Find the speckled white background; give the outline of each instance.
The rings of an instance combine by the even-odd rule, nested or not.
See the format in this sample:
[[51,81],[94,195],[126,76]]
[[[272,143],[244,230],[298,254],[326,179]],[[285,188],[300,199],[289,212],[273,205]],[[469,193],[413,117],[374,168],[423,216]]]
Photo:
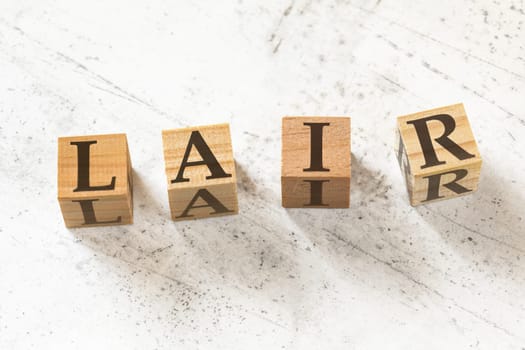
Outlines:
[[[525,345],[525,98],[525,1],[451,0],[256,1],[1,0],[0,13],[0,349],[523,349]],[[404,184],[393,153],[395,116],[464,101],[484,161],[480,189],[475,195],[416,208],[409,207]],[[135,225],[69,231],[64,227],[56,198],[57,136],[126,132],[129,140],[135,179]],[[175,224],[169,220],[160,133],[163,128],[230,122],[238,167],[240,215]],[[352,207],[347,210],[286,210],[280,207],[280,118],[285,115],[351,115],[353,152]]]

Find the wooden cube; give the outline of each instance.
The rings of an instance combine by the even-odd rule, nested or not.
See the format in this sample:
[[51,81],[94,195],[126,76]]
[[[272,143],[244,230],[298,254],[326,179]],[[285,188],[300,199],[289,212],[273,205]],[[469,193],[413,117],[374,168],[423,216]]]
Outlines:
[[229,125],[225,124],[166,130],[162,131],[166,172],[168,183],[168,192],[171,216],[174,221],[220,216],[238,213],[238,207],[235,163],[233,155]]
[[351,171],[350,118],[346,117],[284,117],[282,121],[282,152],[281,175],[282,206],[288,208],[348,208],[350,204],[350,185]]
[[132,169],[126,134],[110,134],[106,135],[63,137],[58,138],[58,198],[66,227],[83,227],[124,224],[129,224],[133,221]]
[[397,133],[396,152],[400,166],[405,177],[411,205],[415,206],[439,200],[457,197],[471,193],[477,189],[478,185],[482,161],[466,114],[462,104],[458,104],[399,117],[397,121]]

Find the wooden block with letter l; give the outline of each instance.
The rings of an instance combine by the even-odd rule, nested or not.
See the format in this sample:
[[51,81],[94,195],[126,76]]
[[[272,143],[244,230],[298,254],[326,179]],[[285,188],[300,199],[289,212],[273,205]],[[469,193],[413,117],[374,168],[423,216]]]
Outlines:
[[439,200],[447,199],[469,194],[476,190],[478,185],[482,161],[463,104],[457,104],[399,117],[397,121],[397,133],[396,152],[400,167],[405,177],[411,205],[415,206]]
[[58,142],[58,198],[66,227],[83,227],[124,224],[133,223],[132,169],[126,134],[111,134],[106,135],[79,136],[73,137],[59,137]]
[[224,124],[166,130],[162,131],[166,172],[168,183],[168,193],[171,216],[175,221],[208,217],[213,217],[238,213],[236,174],[229,125]]
[[350,117],[284,117],[282,121],[282,152],[281,175],[282,206],[286,208],[348,208],[350,204],[351,152]]

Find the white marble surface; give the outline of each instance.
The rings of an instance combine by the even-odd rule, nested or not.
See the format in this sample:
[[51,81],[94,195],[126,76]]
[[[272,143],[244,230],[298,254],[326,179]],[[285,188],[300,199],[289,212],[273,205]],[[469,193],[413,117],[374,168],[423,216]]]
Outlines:
[[[525,345],[525,98],[525,4],[523,0],[418,1],[398,0],[308,1],[143,1],[1,0],[0,13],[0,349],[523,349]],[[484,162],[480,190],[471,196],[416,208],[408,206],[403,180],[393,153],[395,116],[464,101]],[[64,227],[56,198],[57,136],[123,132],[128,135],[135,174],[135,225],[70,231]],[[240,215],[175,224],[169,220],[160,133],[163,128],[230,122],[238,167]],[[353,127],[352,209],[346,210],[286,210],[280,207],[280,120],[283,115],[351,115]]]

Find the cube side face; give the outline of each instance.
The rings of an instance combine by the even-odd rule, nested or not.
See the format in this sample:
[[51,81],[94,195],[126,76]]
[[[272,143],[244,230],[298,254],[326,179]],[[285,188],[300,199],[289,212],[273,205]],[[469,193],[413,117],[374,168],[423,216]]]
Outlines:
[[282,122],[282,151],[281,176],[282,206],[288,208],[348,208],[350,204],[351,152],[351,121],[349,117],[283,117]]
[[238,209],[237,188],[234,182],[211,185],[202,188],[196,187],[188,187],[180,189],[170,189],[168,193],[171,216],[172,220],[177,221],[188,220],[238,214]]
[[341,177],[337,178],[315,178],[281,177],[282,195],[282,206],[286,208],[348,208],[350,205],[350,178]]
[[58,199],[66,226],[71,228],[126,224],[133,223],[132,171],[129,151],[125,134],[114,134],[112,135],[98,135],[71,137],[62,137],[58,139]]
[[412,175],[409,161],[405,146],[400,132],[398,128],[396,128],[396,140],[394,149],[396,156],[403,178],[404,178],[407,191],[410,201],[412,201],[412,194],[414,190],[415,185],[414,183],[416,178]]
[[[238,213],[237,186],[236,172],[231,140],[229,124],[219,124],[168,130],[164,130],[162,134],[163,138],[164,155],[171,215],[175,221],[225,215]],[[208,200],[214,204],[216,199],[219,203],[214,207],[192,208],[187,215],[181,215],[186,208],[204,205],[200,202]],[[195,203],[191,203],[199,190],[202,190]],[[209,192],[210,196],[205,192]]]
[[481,165],[481,158],[469,122],[462,104],[458,104],[398,117],[397,124],[398,139],[396,143],[396,153],[403,173],[406,179],[411,205],[425,204],[434,201],[461,196],[472,192],[477,189]]

